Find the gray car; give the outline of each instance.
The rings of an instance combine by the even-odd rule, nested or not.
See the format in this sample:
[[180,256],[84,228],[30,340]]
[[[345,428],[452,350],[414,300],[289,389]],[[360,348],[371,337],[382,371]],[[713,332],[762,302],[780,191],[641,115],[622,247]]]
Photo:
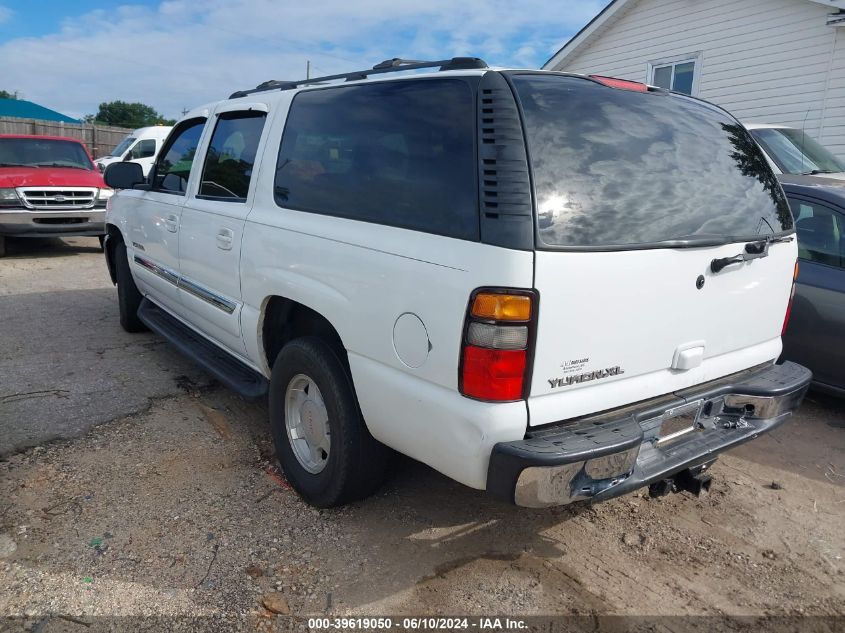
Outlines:
[[813,371],[815,387],[845,397],[845,182],[816,176],[802,176],[780,175],[780,179],[788,198],[795,221],[799,251],[799,272],[791,315],[783,340],[784,346],[783,357],[806,366]]

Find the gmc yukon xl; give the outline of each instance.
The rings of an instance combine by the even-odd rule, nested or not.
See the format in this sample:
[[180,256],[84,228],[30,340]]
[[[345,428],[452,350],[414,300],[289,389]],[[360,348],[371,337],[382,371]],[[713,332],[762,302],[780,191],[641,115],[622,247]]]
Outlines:
[[780,186],[759,147],[735,117],[708,102],[631,81],[551,72],[492,69],[475,57],[433,62],[390,60],[365,71],[300,81],[271,81],[191,111],[173,128],[147,178],[131,162],[109,165],[105,182],[122,190],[108,202],[106,256],[119,298],[121,324],[130,332],[150,328],[169,340],[227,385],[246,397],[269,397],[270,424],[285,475],[306,501],[323,508],[367,496],[383,481],[393,450],[410,456],[465,484],[519,505],[536,507],[607,499],[647,485],[655,493],[708,488],[707,466],[722,452],[781,425],[796,410],[810,381],[810,371],[793,363],[776,364],[793,289],[797,252],[792,217]]

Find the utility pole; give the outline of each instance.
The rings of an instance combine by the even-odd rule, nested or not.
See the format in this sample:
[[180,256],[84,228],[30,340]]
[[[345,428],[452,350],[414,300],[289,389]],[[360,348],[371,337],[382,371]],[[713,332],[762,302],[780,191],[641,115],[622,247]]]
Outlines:
[[181,110],[182,116],[185,116],[189,111],[189,109],[183,107],[182,112]]
[[306,63],[306,79],[310,79],[310,72],[311,64],[310,60],[307,60]]

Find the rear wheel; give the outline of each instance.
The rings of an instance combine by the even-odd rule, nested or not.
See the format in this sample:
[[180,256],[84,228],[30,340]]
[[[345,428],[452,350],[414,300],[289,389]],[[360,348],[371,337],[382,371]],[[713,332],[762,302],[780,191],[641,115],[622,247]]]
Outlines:
[[315,337],[303,337],[287,343],[277,355],[271,378],[269,403],[271,427],[278,456],[286,476],[298,493],[311,505],[323,508],[341,505],[370,495],[381,485],[387,474],[392,452],[370,435],[362,418],[347,369],[334,349],[322,339]]
[[122,241],[115,245],[114,251],[120,321],[121,326],[126,332],[133,333],[146,331],[148,329],[138,317],[138,310],[143,297],[136,285],[130,271],[126,247]]

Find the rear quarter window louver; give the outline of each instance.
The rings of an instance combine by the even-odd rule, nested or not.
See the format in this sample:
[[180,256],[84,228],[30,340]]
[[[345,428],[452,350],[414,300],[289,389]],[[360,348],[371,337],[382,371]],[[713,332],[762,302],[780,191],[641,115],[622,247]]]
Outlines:
[[531,250],[534,246],[533,218],[530,182],[524,136],[515,99],[510,87],[502,75],[497,72],[488,72],[483,77],[479,87],[478,100],[479,188],[481,239],[483,243],[521,250]]

